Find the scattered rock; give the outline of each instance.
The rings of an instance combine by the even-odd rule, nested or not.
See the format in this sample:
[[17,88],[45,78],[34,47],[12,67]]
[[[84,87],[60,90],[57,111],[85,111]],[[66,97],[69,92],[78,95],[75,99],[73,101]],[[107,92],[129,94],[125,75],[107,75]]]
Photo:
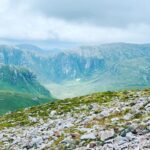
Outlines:
[[71,137],[74,139],[79,139],[80,135],[79,133],[71,133]]
[[107,110],[102,111],[100,114],[102,117],[108,117],[109,115],[109,111]]
[[56,115],[57,112],[54,110],[52,112],[51,110],[50,116],[52,116],[52,117]]
[[90,142],[89,144],[89,148],[93,148],[96,147],[96,142]]
[[122,118],[125,120],[130,120],[133,116],[133,115],[129,113],[127,114]]
[[86,134],[82,135],[80,139],[83,140],[87,140],[91,139],[92,140],[96,139],[96,136],[92,133],[88,133],[90,134]]
[[115,135],[115,133],[113,129],[110,130],[100,131],[99,135],[100,135],[101,140],[104,141],[111,138]]
[[30,122],[36,123],[37,122],[37,118],[29,116],[28,119]]
[[[129,97],[127,101],[121,101],[116,96],[115,101],[103,104],[105,105],[94,102],[87,104],[80,104],[78,108],[77,106],[69,112],[63,113],[56,112],[55,110],[48,109],[49,117],[45,116],[41,117],[38,112],[36,117],[32,117],[36,115],[29,114],[28,121],[35,123],[33,126],[27,125],[25,126],[21,124],[13,127],[8,127],[0,130],[0,149],[24,150],[28,149],[31,150],[38,149],[36,150],[51,149],[60,149],[91,150],[140,150],[150,150],[150,120],[149,116],[150,112],[150,97],[145,97],[137,98],[135,95],[135,98],[128,96]],[[8,121],[8,125],[12,124],[13,119]],[[71,105],[68,101],[65,105]],[[1,148],[1,143],[2,143],[4,148]],[[40,112],[44,112],[43,110],[39,110]],[[26,109],[27,112],[29,109]]]

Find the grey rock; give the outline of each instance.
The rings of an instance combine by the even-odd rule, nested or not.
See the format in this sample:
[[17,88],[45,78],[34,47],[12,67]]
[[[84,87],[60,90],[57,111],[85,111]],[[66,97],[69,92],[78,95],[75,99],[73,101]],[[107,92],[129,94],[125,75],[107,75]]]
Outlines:
[[100,135],[101,140],[104,141],[111,138],[115,135],[115,133],[113,129],[110,130],[100,131],[99,135]]
[[126,134],[126,138],[130,141],[131,141],[136,138],[135,137],[131,132],[130,132]]
[[85,140],[92,139],[92,140],[96,139],[96,136],[92,133],[88,133],[90,134],[85,134],[80,137],[81,140]]
[[122,118],[125,120],[130,120],[133,116],[133,115],[129,113],[127,114]]
[[104,117],[108,117],[110,115],[108,110],[105,110],[101,112],[100,115],[100,116]]
[[37,118],[29,116],[28,119],[31,123],[32,122],[36,123],[37,122]]

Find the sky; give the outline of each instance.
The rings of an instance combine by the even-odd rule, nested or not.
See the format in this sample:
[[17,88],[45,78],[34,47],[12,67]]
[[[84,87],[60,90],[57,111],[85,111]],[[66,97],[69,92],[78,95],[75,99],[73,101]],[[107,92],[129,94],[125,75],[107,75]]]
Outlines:
[[150,10],[149,8],[150,4],[150,0],[85,0],[0,0],[0,40],[10,40],[33,41],[60,41],[74,43],[108,43],[117,42],[140,43],[150,43]]

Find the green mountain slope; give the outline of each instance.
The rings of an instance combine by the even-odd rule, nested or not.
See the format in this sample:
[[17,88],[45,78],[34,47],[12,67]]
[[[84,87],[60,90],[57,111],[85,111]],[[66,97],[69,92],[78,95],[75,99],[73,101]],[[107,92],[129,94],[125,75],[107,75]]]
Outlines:
[[40,84],[36,79],[36,76],[32,73],[26,69],[23,68],[5,65],[2,65],[0,68],[0,90],[8,90],[20,92],[27,93],[29,93],[33,95],[41,95],[50,96],[50,92],[41,85]]
[[53,99],[49,91],[45,88],[36,80],[36,76],[35,76],[29,71],[27,69],[15,67],[13,66],[2,65],[0,68],[0,114],[3,114],[7,112],[12,111],[18,110],[18,109],[32,106],[47,102],[51,101]]
[[0,91],[0,115],[4,114],[11,111],[11,112],[15,111],[19,109],[33,106],[48,102],[52,101],[52,99],[53,98],[44,96],[40,95],[42,96],[37,96],[37,97],[31,94],[24,93],[20,93],[7,91]]

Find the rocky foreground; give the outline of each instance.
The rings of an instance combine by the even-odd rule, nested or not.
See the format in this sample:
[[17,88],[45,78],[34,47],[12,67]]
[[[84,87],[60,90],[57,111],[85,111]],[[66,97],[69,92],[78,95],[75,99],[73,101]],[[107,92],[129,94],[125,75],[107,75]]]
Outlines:
[[62,101],[58,101],[51,103],[35,107],[30,108],[6,115],[0,118],[0,149],[21,150],[25,150],[29,149],[34,150],[48,150],[46,149],[55,150],[150,150],[150,90],[144,90],[142,91],[135,91],[113,92],[98,93],[91,95],[69,99]]

